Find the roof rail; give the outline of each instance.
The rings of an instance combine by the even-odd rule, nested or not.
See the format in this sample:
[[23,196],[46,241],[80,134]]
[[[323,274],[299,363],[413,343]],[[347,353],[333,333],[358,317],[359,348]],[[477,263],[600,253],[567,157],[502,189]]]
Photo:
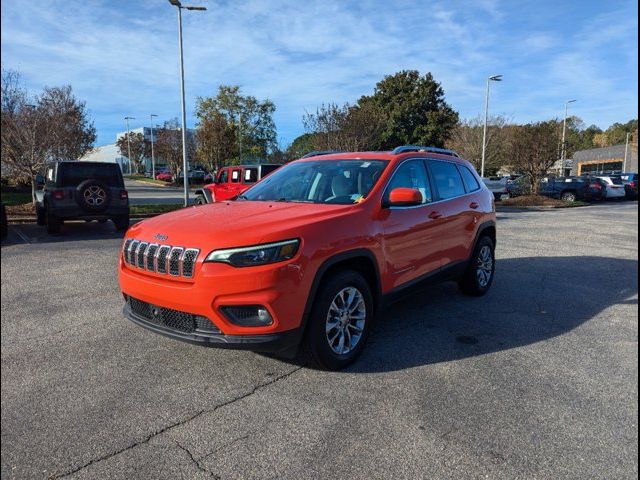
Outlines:
[[409,152],[428,152],[460,157],[455,151],[449,149],[445,149],[436,147],[427,146],[407,145],[397,147],[391,152],[394,154],[399,154]]
[[332,154],[339,153],[343,153],[343,152],[336,150],[326,150],[322,151],[312,151],[308,153],[301,157],[302,158],[308,158],[316,156]]

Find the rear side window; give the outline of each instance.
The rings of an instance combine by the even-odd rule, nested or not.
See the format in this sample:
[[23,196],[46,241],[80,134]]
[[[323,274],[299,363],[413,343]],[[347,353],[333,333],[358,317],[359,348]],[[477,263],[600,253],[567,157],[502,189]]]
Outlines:
[[448,162],[433,160],[429,160],[429,168],[434,182],[438,192],[440,199],[447,199],[463,195],[466,193],[461,176],[455,164]]
[[221,183],[227,183],[228,181],[228,170],[222,170],[219,176],[218,182]]
[[410,188],[419,190],[422,195],[422,204],[433,202],[431,191],[423,161],[419,160],[411,160],[403,163],[394,173],[385,193],[385,201],[388,201],[390,193],[394,188]]
[[248,168],[244,170],[244,183],[255,183],[258,179],[258,169],[256,168]]
[[466,166],[458,165],[459,169],[463,179],[467,192],[473,192],[479,190],[480,186],[476,178],[470,170]]
[[89,179],[97,180],[111,187],[123,187],[123,182],[120,171],[120,167],[116,164],[109,164],[107,163],[99,165],[91,164],[84,164],[81,162],[70,162],[66,163],[61,163],[58,168],[58,176],[61,187],[70,187],[77,186],[82,182]]

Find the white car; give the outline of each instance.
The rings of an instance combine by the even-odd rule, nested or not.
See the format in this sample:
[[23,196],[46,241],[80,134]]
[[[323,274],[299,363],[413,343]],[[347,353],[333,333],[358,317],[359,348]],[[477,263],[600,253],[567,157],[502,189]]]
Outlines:
[[596,177],[602,180],[606,183],[606,198],[609,199],[624,198],[626,195],[625,189],[623,181],[618,177],[614,177],[603,176],[599,177]]
[[507,186],[508,181],[510,177],[483,177],[482,179],[484,183],[493,194],[496,200],[501,200],[508,199],[510,196]]

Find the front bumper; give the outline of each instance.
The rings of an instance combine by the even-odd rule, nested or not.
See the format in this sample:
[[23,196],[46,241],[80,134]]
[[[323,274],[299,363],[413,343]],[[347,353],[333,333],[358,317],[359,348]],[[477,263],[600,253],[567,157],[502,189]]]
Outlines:
[[268,353],[272,353],[291,358],[297,354],[302,332],[300,328],[278,333],[255,335],[227,335],[220,333],[193,331],[195,332],[185,332],[154,323],[132,311],[128,301],[123,308],[123,313],[127,318],[136,324],[153,332],[178,340],[203,346],[222,348],[243,349]]

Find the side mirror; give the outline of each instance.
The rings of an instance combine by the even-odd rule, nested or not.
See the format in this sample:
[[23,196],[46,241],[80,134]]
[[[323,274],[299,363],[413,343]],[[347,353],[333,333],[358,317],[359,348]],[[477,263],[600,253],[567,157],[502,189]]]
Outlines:
[[412,206],[419,205],[423,203],[423,198],[422,193],[417,189],[401,187],[393,189],[390,193],[389,198],[386,206]]

